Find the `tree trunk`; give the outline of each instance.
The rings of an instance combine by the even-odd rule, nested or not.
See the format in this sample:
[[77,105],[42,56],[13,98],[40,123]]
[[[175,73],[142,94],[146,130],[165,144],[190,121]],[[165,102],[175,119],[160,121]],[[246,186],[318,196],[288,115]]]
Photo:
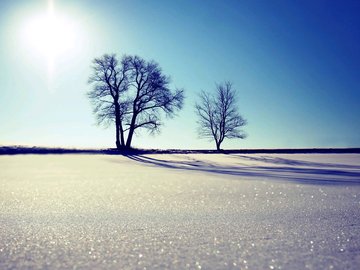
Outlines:
[[134,133],[136,121],[137,114],[135,113],[134,112],[130,126],[128,135],[126,144],[126,148],[129,149],[131,148],[131,144],[133,135]]
[[120,107],[116,102],[115,104],[115,118],[116,136],[116,145],[117,149],[121,149],[123,144],[120,143],[120,130],[119,130],[121,125],[120,114]]
[[121,120],[120,119],[119,128],[120,132],[121,146],[123,147],[125,146],[124,131],[123,129]]
[[126,144],[126,148],[129,149],[131,148],[131,144],[134,131],[134,128],[131,126],[129,130],[129,132]]
[[221,150],[220,147],[221,142],[216,142],[216,147],[217,151],[220,151]]
[[117,125],[116,126],[116,147],[117,149],[121,149],[121,146],[119,138],[119,129]]

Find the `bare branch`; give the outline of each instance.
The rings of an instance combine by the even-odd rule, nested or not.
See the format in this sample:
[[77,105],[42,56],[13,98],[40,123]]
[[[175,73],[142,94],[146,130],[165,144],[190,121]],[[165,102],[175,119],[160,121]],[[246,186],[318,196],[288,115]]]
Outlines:
[[178,90],[172,91],[169,86],[170,82],[170,78],[162,74],[162,70],[156,62],[152,61],[148,62],[138,56],[134,56],[129,59],[129,65],[131,70],[129,78],[130,78],[131,91],[133,94],[132,99],[132,115],[127,124],[129,127],[129,131],[127,141],[127,147],[131,147],[132,138],[136,129],[143,128],[147,129],[151,132],[158,131],[160,126],[160,111],[164,112],[169,117],[173,116],[176,112],[182,108],[184,96],[183,90]]

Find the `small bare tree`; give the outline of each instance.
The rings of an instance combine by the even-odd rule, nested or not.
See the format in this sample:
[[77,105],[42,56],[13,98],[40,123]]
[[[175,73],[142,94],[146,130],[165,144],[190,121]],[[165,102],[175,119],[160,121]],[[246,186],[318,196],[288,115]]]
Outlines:
[[236,102],[236,91],[232,88],[232,84],[229,82],[224,82],[226,83],[216,85],[216,91],[215,95],[202,91],[199,96],[200,102],[195,104],[196,112],[199,118],[197,122],[199,126],[198,130],[200,137],[209,138],[213,139],[216,144],[216,148],[219,152],[221,144],[225,138],[231,139],[236,138],[244,139],[247,135],[240,129],[246,124],[246,120],[239,114]]

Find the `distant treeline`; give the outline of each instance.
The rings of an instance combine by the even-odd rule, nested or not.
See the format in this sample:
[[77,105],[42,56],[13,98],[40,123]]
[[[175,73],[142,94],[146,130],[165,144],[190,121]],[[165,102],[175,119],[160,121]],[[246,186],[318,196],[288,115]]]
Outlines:
[[153,154],[217,154],[221,153],[226,154],[352,154],[350,153],[360,154],[360,148],[305,148],[289,149],[291,148],[283,149],[239,149],[221,150],[220,152],[217,150],[194,150],[172,149],[163,150],[161,149],[142,149],[120,150],[115,148],[103,149],[93,149],[59,148],[33,147],[11,146],[0,147],[0,155],[32,154],[96,154],[119,155]]

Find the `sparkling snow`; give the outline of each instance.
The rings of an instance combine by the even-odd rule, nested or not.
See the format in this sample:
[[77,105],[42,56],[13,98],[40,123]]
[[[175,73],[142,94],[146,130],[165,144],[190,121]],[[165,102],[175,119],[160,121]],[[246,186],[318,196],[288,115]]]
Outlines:
[[261,154],[246,155],[236,154],[168,154],[123,156],[74,154],[70,155],[28,155],[0,156],[0,269],[360,269],[360,155],[342,154],[281,155]]

